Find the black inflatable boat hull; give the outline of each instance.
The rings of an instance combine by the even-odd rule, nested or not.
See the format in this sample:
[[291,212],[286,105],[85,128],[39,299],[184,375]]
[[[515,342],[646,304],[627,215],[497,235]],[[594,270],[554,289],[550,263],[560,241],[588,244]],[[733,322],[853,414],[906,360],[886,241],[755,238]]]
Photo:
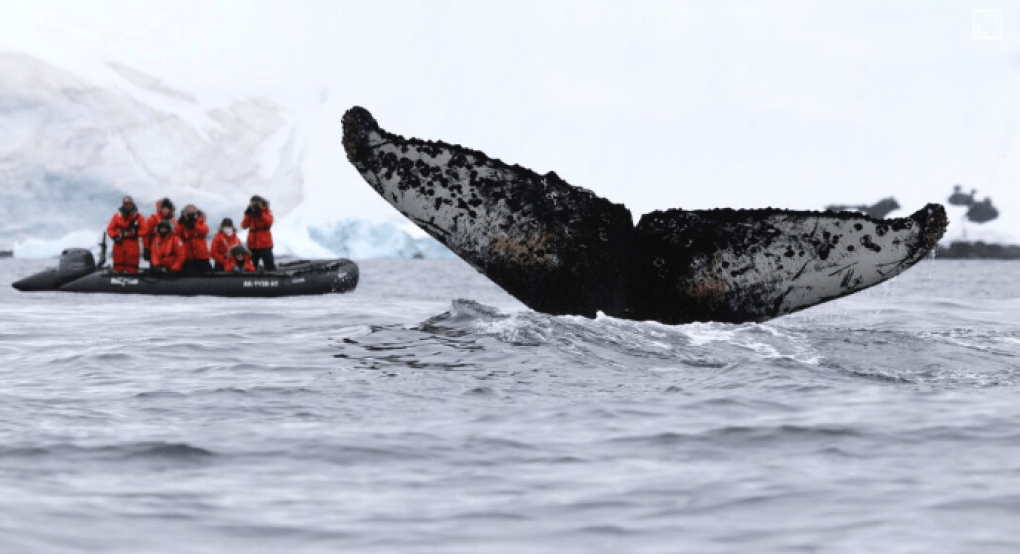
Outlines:
[[216,273],[200,276],[164,275],[159,276],[142,273],[137,275],[115,274],[108,271],[97,271],[53,288],[45,289],[36,286],[53,281],[49,278],[48,270],[32,276],[14,284],[15,288],[25,291],[57,290],[67,292],[196,296],[201,295],[231,297],[276,297],[350,292],[356,288],[359,277],[359,269],[354,262],[344,259],[326,261],[297,261],[280,264],[276,272],[234,274],[230,273]]
[[60,286],[68,280],[61,276],[57,268],[49,268],[13,283],[13,287],[18,290],[24,292],[42,292],[59,290]]

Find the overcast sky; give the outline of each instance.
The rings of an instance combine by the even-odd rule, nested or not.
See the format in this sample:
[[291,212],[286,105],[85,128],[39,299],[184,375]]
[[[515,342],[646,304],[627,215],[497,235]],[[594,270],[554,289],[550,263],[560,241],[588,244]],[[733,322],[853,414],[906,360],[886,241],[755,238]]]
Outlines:
[[[569,182],[629,206],[636,215],[659,208],[780,207],[817,210],[829,203],[871,203],[891,194],[909,211],[945,198],[957,182],[991,196],[1004,214],[997,226],[1020,241],[1020,1],[647,1],[294,1],[3,1],[0,5],[0,48],[23,50],[72,71],[99,58],[117,61],[150,74],[213,105],[243,96],[267,96],[288,108],[299,120],[318,122],[306,174],[320,205],[348,216],[392,213],[347,165],[339,145],[339,116],[352,104],[369,108],[384,127],[399,134],[456,142],[543,173],[553,169]],[[979,13],[975,31],[975,9],[1002,11],[999,23]]]

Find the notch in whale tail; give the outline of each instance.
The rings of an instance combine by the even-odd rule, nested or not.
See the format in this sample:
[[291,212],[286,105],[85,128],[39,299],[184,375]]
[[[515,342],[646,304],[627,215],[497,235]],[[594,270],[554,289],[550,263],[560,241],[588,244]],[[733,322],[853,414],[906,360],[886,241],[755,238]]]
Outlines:
[[542,175],[462,146],[402,137],[382,130],[368,111],[355,106],[343,116],[343,145],[348,158],[370,186],[399,211],[531,309],[549,314],[595,316],[598,311],[617,317],[675,324],[697,321],[760,322],[856,292],[892,278],[923,259],[936,245],[948,224],[943,206],[931,203],[909,217],[884,220],[861,214],[780,210],[666,210],[645,214],[635,227],[629,209],[566,182],[552,172]]

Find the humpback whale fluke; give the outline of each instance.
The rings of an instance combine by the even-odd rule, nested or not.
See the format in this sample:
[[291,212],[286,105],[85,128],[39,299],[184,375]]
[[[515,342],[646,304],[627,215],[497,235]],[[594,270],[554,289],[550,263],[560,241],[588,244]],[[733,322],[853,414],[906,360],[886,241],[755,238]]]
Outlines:
[[883,220],[849,212],[831,213],[771,209],[745,210],[722,209],[695,211],[676,209],[646,213],[635,227],[628,208],[596,196],[593,192],[568,184],[553,172],[542,175],[457,145],[406,138],[382,130],[367,110],[354,106],[343,116],[343,144],[349,161],[384,199],[486,276],[533,310],[556,315],[572,314],[594,317],[599,310],[610,316],[675,324],[697,321],[760,322],[856,292],[892,278],[924,258],[936,245],[948,224],[943,206],[931,203],[909,217]]

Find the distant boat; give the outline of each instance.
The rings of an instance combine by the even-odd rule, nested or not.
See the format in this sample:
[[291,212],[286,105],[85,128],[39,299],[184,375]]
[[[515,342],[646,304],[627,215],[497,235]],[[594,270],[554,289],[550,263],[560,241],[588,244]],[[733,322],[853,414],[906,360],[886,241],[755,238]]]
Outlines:
[[965,216],[970,221],[977,223],[984,223],[995,219],[999,216],[999,212],[992,204],[990,198],[986,198],[982,201],[972,203]]
[[976,189],[973,189],[969,195],[963,193],[961,185],[955,185],[953,194],[948,199],[948,204],[959,206],[970,206],[975,203],[975,199]]
[[901,208],[899,204],[892,196],[881,200],[875,204],[870,206],[862,205],[831,205],[826,207],[827,210],[834,211],[856,211],[864,213],[876,219],[883,219],[891,212]]

